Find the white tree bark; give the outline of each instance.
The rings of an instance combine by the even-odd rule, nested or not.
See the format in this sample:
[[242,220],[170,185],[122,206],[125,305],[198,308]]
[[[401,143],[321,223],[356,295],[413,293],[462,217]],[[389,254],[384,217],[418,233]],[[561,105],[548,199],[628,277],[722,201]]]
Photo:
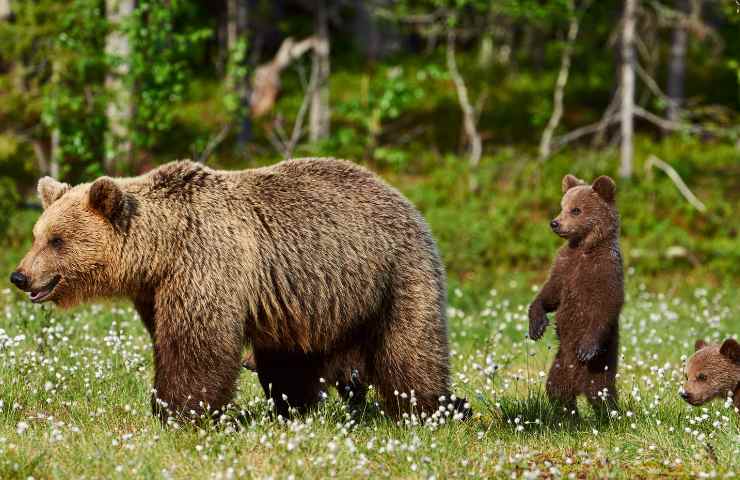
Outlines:
[[[450,75],[456,88],[458,99],[463,115],[464,128],[469,145],[469,164],[472,169],[476,169],[479,164],[482,153],[482,142],[481,137],[477,129],[476,113],[470,100],[466,84],[457,67],[455,49],[455,34],[453,28],[448,28],[447,43],[447,64]],[[471,182],[471,189],[475,190],[477,186]]]
[[11,0],[0,0],[0,20],[4,20],[10,17],[12,12],[11,7]]
[[108,121],[108,130],[105,141],[106,149],[104,168],[107,173],[114,173],[117,169],[117,165],[122,161],[129,162],[133,153],[129,129],[133,110],[132,104],[133,96],[123,80],[129,71],[130,46],[128,38],[121,29],[122,22],[132,14],[136,4],[136,0],[106,0],[106,13],[111,29],[106,40],[106,53],[120,61],[109,72],[106,78],[106,87],[110,95],[110,100],[107,106],[106,113]]
[[313,51],[313,68],[317,75],[318,88],[312,93],[309,122],[309,140],[314,141],[327,138],[330,132],[329,80],[330,74],[330,44],[328,28],[328,14],[325,0],[316,0],[316,23],[315,34],[318,38],[318,42]]
[[[60,165],[62,158],[61,145],[61,133],[58,126],[59,118],[54,123],[50,133],[50,151],[48,159],[46,174],[56,179],[59,179],[60,169]],[[60,80],[60,66],[58,60],[51,60],[51,74],[50,83],[55,86],[59,84]]]
[[51,133],[51,146],[49,166],[47,174],[53,178],[59,179],[60,169],[61,152],[60,145],[60,132],[58,128],[54,128]]
[[634,56],[635,16],[638,0],[625,0],[624,5],[623,32],[622,30],[621,47],[622,62],[621,71],[621,109],[620,113],[621,123],[621,133],[620,166],[619,173],[622,178],[631,178],[633,169],[633,130],[635,85]]
[[544,159],[550,156],[552,139],[555,131],[559,124],[563,113],[563,106],[564,92],[568,79],[571,62],[573,47],[578,34],[579,26],[578,18],[575,12],[573,2],[569,2],[570,19],[566,42],[562,55],[560,68],[553,95],[553,112],[543,133],[540,144],[539,151],[540,159]]

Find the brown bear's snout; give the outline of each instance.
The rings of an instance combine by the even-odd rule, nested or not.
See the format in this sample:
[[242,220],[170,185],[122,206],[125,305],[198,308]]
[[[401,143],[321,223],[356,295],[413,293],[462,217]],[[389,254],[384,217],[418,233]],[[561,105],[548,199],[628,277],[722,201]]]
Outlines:
[[20,271],[16,271],[11,274],[10,279],[11,283],[12,283],[18,288],[22,290],[28,290],[30,283],[28,277]]
[[560,233],[560,222],[556,219],[555,219],[550,222],[550,226],[554,233]]

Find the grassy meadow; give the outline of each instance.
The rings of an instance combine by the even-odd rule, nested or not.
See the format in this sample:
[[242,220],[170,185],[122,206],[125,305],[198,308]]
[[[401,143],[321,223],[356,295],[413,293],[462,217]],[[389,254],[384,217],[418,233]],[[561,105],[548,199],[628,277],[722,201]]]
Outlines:
[[[729,402],[717,401],[703,408],[691,407],[678,397],[684,363],[698,337],[716,341],[740,332],[736,263],[720,252],[738,244],[732,235],[709,235],[706,231],[735,228],[730,209],[717,208],[712,218],[684,215],[670,183],[623,185],[621,194],[628,297],[621,319],[620,410],[598,419],[581,399],[579,420],[551,411],[544,395],[544,380],[557,344],[552,325],[541,342],[528,341],[526,308],[543,279],[559,240],[549,232],[545,221],[557,208],[560,173],[571,168],[587,179],[591,173],[576,163],[553,162],[529,188],[520,177],[512,179],[503,159],[488,172],[491,187],[477,198],[456,197],[455,176],[415,177],[384,173],[417,203],[430,221],[448,266],[450,281],[449,319],[454,391],[467,397],[476,413],[470,420],[405,418],[398,423],[382,415],[371,392],[365,410],[350,414],[334,392],[313,413],[288,421],[273,419],[254,373],[243,371],[235,404],[248,420],[238,423],[163,426],[150,415],[149,397],[153,372],[151,341],[131,305],[125,302],[92,304],[68,312],[33,304],[8,284],[0,290],[0,478],[351,478],[362,477],[421,478],[604,478],[694,477],[729,478],[740,475],[740,419]],[[28,245],[31,225],[39,212],[23,211],[15,215],[0,255],[3,272],[10,272]],[[733,182],[708,183],[696,175],[699,196],[732,199]],[[665,255],[673,241],[691,245],[700,263],[696,266],[684,257]],[[676,239],[687,216],[695,226],[684,243]],[[661,216],[662,234],[656,231],[645,209]]]

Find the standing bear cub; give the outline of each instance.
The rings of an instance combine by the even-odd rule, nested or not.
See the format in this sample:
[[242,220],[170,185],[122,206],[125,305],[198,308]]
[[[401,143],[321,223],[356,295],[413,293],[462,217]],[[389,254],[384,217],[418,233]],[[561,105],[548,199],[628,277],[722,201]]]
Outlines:
[[547,281],[529,308],[529,336],[535,340],[541,338],[548,324],[547,313],[556,311],[556,331],[559,341],[559,348],[547,379],[546,390],[551,402],[569,412],[576,412],[576,397],[584,393],[596,411],[600,413],[616,407],[617,393],[615,383],[618,360],[618,321],[624,298],[622,259],[619,244],[619,215],[615,204],[616,186],[611,178],[604,176],[597,178],[592,185],[586,185],[571,175],[566,175],[562,182],[563,197],[561,203],[562,211],[550,224],[554,233],[567,240],[567,244],[559,250]]
[[[450,398],[445,272],[429,228],[419,213],[402,195],[368,171],[349,162],[330,159],[298,159],[263,168],[241,171],[217,171],[189,161],[171,162],[137,178],[105,178],[73,187],[46,177],[37,185],[44,211],[34,228],[34,244],[10,279],[36,302],[52,301],[64,308],[95,297],[130,297],[153,340],[155,366],[153,411],[160,416],[222,409],[234,396],[244,345],[251,342],[260,383],[279,414],[288,415],[291,406],[301,412],[321,399],[322,377],[354,403],[363,401],[367,385],[374,384],[388,413],[395,415],[412,407],[431,413],[439,408],[440,397]],[[467,403],[457,398],[455,408],[467,414]]]

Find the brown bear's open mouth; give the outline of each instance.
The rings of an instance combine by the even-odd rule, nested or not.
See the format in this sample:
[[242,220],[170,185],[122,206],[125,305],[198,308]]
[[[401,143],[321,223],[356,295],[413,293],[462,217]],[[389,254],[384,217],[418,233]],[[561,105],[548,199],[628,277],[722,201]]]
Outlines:
[[48,298],[54,290],[58,284],[61,278],[61,275],[56,275],[50,282],[40,289],[35,290],[33,289],[28,292],[30,300],[34,303],[38,303],[42,302]]

